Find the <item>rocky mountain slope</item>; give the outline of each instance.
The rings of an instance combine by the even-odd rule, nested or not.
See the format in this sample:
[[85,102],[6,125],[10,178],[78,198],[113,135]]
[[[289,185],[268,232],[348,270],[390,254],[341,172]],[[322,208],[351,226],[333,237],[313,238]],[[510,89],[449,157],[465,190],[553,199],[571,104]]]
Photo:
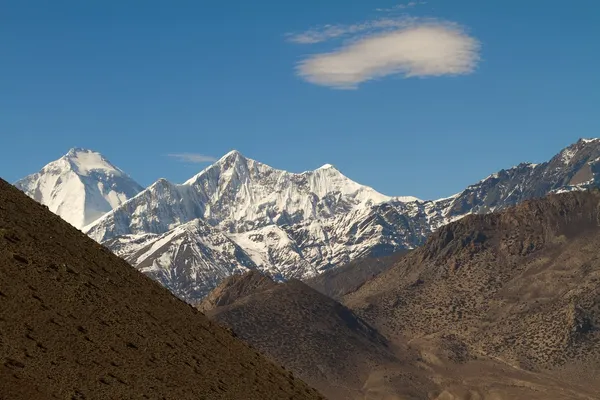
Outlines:
[[[258,268],[279,279],[304,278],[316,275],[323,270],[378,251],[387,251],[408,245],[412,239],[395,232],[393,238],[385,238],[378,233],[392,230],[391,226],[401,217],[384,210],[376,217],[370,217],[372,206],[386,202],[392,199],[351,181],[329,164],[316,170],[298,174],[278,170],[242,156],[239,152],[233,151],[185,183],[177,186],[165,180],[160,180],[129,201],[86,228],[86,232],[97,241],[105,243],[118,254],[146,271],[150,271],[179,296],[189,301],[199,301],[221,279],[240,270]],[[215,265],[215,257],[208,257],[205,251],[195,251],[197,257],[184,265],[175,257],[189,251],[193,243],[214,253],[215,246],[206,242],[231,243],[232,250]],[[170,239],[181,237],[175,232],[188,223],[201,224],[206,232],[201,235],[187,235],[189,241]],[[208,280],[190,278],[199,276],[195,271],[204,271]],[[414,198],[393,199],[400,203]],[[179,289],[189,287],[197,284],[196,290]],[[170,241],[170,245],[165,247],[165,240]],[[184,268],[192,274],[183,273]]]
[[477,399],[510,400],[596,400],[600,391],[600,261],[597,250],[600,245],[600,190],[589,192],[578,191],[530,201],[494,214],[471,215],[443,227],[433,234],[424,246],[394,259],[364,260],[362,265],[374,272],[374,277],[359,273],[355,263],[341,268],[350,273],[349,281],[330,271],[332,286],[321,286],[338,294],[354,286],[358,289],[342,297],[346,308],[295,280],[277,285],[255,272],[226,279],[202,304],[208,316],[231,327],[239,337],[262,350],[332,398],[371,400],[398,399],[472,400]]
[[33,199],[49,207],[49,209],[77,228],[81,228],[93,222],[97,219],[139,193],[143,188],[122,171],[111,163],[99,153],[88,150],[74,148],[61,158],[47,165],[40,171],[26,177],[14,184]]
[[319,399],[323,397],[288,372],[270,362],[222,328],[114,255],[4,181],[0,181],[0,398],[13,400],[62,399],[116,399],[139,398],[201,399]]
[[455,357],[464,364],[482,355],[499,360],[517,370],[549,374],[550,378],[573,383],[589,393],[600,393],[600,259],[597,254],[600,243],[600,191],[551,195],[545,199],[528,201],[500,213],[473,215],[443,227],[431,236],[425,245],[402,258],[394,266],[345,297],[343,302],[385,334],[408,338],[416,346],[428,346],[449,335],[459,351]]
[[200,219],[195,219],[163,234],[127,235],[118,237],[104,243],[117,254],[147,275],[155,279],[180,297],[186,299],[201,299],[208,293],[209,289],[216,286],[221,280],[233,274],[238,274],[257,267],[253,261],[239,245],[219,230],[210,226]]
[[[330,399],[364,399],[363,385],[373,371],[385,371],[388,364],[401,364],[385,338],[344,306],[312,289],[297,279],[278,284],[256,272],[251,272],[241,276],[229,278],[222,282],[200,306],[209,317],[229,327],[242,339],[294,372],[302,379],[316,388]],[[403,389],[409,393],[417,385],[422,393],[433,387],[427,380],[411,374],[414,379],[413,385]]]
[[458,216],[474,213],[481,214],[503,209],[512,206],[529,199],[542,197],[550,193],[557,193],[575,190],[580,190],[591,187],[597,187],[600,181],[600,139],[580,139],[578,142],[564,149],[549,161],[541,164],[523,163],[507,170],[501,170],[478,183],[469,187],[453,199],[445,214],[446,218],[451,220]]
[[207,312],[214,309],[232,304],[243,298],[268,289],[276,287],[277,283],[265,275],[255,270],[251,270],[243,274],[233,275],[225,279],[207,296],[203,300],[197,307],[200,311]]
[[341,300],[344,296],[357,290],[366,282],[372,279],[390,268],[400,259],[406,254],[406,251],[400,251],[391,255],[382,257],[365,258],[354,261],[340,267],[332,269],[312,278],[306,280],[305,283],[316,290],[336,300]]
[[178,296],[190,302],[197,302],[226,276],[250,269],[262,270],[279,281],[294,278],[306,280],[353,261],[369,257],[381,257],[422,245],[430,234],[441,227],[466,215],[498,211],[528,199],[564,191],[578,190],[597,185],[599,181],[600,141],[583,139],[562,151],[548,162],[540,164],[523,164],[494,174],[451,197],[426,202],[412,197],[388,197],[350,180],[329,164],[314,171],[296,174],[275,169],[233,151],[183,184],[174,184],[162,179],[85,228],[85,232],[164,284]]

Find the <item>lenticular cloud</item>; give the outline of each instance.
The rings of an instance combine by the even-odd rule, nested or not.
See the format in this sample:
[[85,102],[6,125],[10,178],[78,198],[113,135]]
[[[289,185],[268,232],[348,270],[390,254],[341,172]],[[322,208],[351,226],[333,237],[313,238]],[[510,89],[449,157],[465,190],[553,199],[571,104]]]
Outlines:
[[479,53],[480,45],[477,39],[470,36],[458,25],[442,22],[429,22],[420,24],[416,23],[391,31],[372,33],[355,40],[331,52],[312,55],[300,62],[297,67],[297,74],[308,82],[340,89],[356,89],[360,83],[392,75],[398,75],[406,78],[415,77],[451,76],[468,74],[474,71],[480,59]]

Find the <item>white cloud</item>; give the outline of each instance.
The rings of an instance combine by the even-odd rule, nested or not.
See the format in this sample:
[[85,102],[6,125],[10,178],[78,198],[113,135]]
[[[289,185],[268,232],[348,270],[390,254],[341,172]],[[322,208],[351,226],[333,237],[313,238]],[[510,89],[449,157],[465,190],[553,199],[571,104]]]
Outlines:
[[214,157],[196,153],[173,153],[166,156],[171,157],[177,159],[178,161],[190,163],[198,163],[213,162],[218,160]]
[[403,4],[399,4],[394,6],[390,8],[377,8],[376,11],[383,12],[391,12],[403,10],[415,7],[420,5],[424,5],[428,3],[424,1],[411,1],[411,2]]
[[346,25],[326,25],[319,28],[315,28],[299,33],[290,33],[286,35],[289,41],[299,44],[313,44],[323,42],[340,37],[371,32],[375,32],[383,30],[396,29],[409,26],[417,19],[405,17],[401,19],[383,18],[358,24]]
[[[413,18],[405,18],[398,20],[378,20],[357,25],[339,26],[337,31],[333,31],[330,26],[324,29],[307,31],[304,35],[305,41],[294,40],[300,43],[315,43],[347,34],[364,33],[350,42],[330,52],[311,55],[297,64],[296,73],[308,82],[340,89],[356,89],[360,83],[392,75],[397,75],[405,77],[420,77],[469,74],[475,70],[480,60],[480,44],[478,40],[470,36],[457,24],[435,20],[420,20]],[[389,22],[381,25],[382,21],[395,21],[395,27]]]

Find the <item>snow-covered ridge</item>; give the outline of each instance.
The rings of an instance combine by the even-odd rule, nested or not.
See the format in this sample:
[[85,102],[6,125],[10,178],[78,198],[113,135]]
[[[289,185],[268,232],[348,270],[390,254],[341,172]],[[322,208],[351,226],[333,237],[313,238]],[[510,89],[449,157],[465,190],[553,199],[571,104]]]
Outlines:
[[[223,233],[243,251],[226,263],[228,268],[213,273],[222,276],[234,270],[241,270],[251,263],[281,279],[297,278],[304,279],[361,257],[384,255],[402,249],[413,248],[423,243],[430,233],[442,226],[472,214],[493,212],[543,194],[584,188],[595,184],[595,166],[600,158],[600,141],[582,140],[564,150],[548,162],[537,164],[523,163],[497,172],[450,197],[427,202],[413,197],[388,197],[348,179],[332,165],[327,164],[315,170],[295,174],[273,168],[232,151],[180,186],[162,179],[91,226],[88,233],[98,241],[113,240],[117,249],[128,247],[118,235],[132,235],[130,249],[141,259],[158,259],[138,253],[142,243],[150,254],[156,254],[156,248],[170,248],[170,256],[158,257],[162,269],[167,265],[164,260],[181,260],[178,256],[189,241],[170,239],[167,247],[163,243],[153,244],[153,240],[181,237],[177,227],[196,219],[203,221],[215,232]],[[184,268],[181,261],[171,261],[171,276],[161,272],[161,282],[172,286],[174,277],[188,270],[198,271],[215,267],[197,254],[193,263]],[[203,275],[204,282],[185,283],[202,287],[187,294],[202,293],[215,282]],[[198,236],[197,241],[205,243],[208,234]],[[150,274],[159,271],[145,266],[143,270]],[[565,163],[563,157],[567,153],[570,162]],[[227,259],[233,252],[221,253]]]
[[293,173],[283,170],[274,168],[255,160],[246,157],[237,150],[233,150],[205,169],[184,183],[184,185],[193,186],[200,180],[205,179],[215,170],[221,172],[220,177],[224,180],[229,179],[232,174],[237,173],[241,180],[256,178],[262,173],[276,176],[279,181],[275,182],[279,189],[284,190],[286,184],[302,182],[307,179],[312,181],[310,187],[319,197],[331,192],[338,191],[345,195],[351,195],[357,192],[362,191],[366,193],[369,200],[376,202],[389,201],[391,197],[379,193],[372,188],[356,183],[345,176],[331,164],[326,164],[316,170],[299,173]]
[[311,219],[326,219],[359,207],[368,207],[388,201],[392,198],[351,180],[333,167],[324,168],[297,174],[279,170],[245,157],[237,151],[232,151],[181,185],[173,184],[165,180],[160,180],[121,206],[85,229],[96,240],[103,241],[119,235],[128,234],[150,233],[161,234],[178,225],[200,217],[213,226],[228,232],[242,232],[269,225],[288,225]]
[[79,229],[91,223],[108,212],[122,204],[140,192],[143,188],[99,153],[87,149],[73,148],[66,155],[42,168],[39,172],[28,176],[15,183],[18,188],[37,201],[49,207],[49,209]]
[[[466,215],[494,212],[534,197],[572,190],[581,190],[600,184],[600,140],[581,140],[562,151],[550,160],[539,164],[522,163],[511,168],[501,170],[447,198],[425,201],[412,197],[389,197],[349,179],[332,165],[327,164],[315,170],[295,173],[276,169],[232,151],[181,185],[160,179],[148,188],[129,198],[84,229],[94,239],[105,244],[140,270],[158,280],[183,299],[196,302],[226,276],[252,268],[263,270],[279,279],[307,278],[359,258],[386,255],[401,249],[410,249],[421,245],[433,231]],[[78,181],[92,180],[92,186],[104,182],[97,177],[118,176],[102,157],[76,151],[65,170],[75,175]],[[64,201],[74,209],[77,201]]]
[[317,169],[326,169],[333,168],[335,167],[331,164],[325,164],[319,168]]
[[79,148],[73,148],[63,157],[71,166],[74,172],[81,176],[88,176],[93,172],[118,175],[120,176],[125,175],[124,172],[112,164],[102,155],[100,153],[85,149]]

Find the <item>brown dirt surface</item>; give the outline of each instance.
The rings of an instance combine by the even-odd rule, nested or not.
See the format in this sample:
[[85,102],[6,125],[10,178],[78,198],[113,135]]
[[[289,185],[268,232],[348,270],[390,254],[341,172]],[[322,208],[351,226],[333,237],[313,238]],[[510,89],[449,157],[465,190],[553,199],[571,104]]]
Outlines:
[[212,291],[209,294],[197,307],[201,312],[206,312],[215,308],[232,304],[238,300],[249,295],[271,288],[277,285],[270,277],[266,276],[256,270],[251,270],[241,275],[233,275],[227,278]]
[[[600,399],[600,191],[562,194],[527,202],[500,213],[470,216],[442,228],[432,236],[424,246],[403,257],[392,267],[344,298],[345,304],[392,341],[400,340],[421,351],[424,361],[435,369],[452,367],[452,375],[466,386],[468,381],[475,382],[481,396],[497,399],[523,398],[564,399],[578,398]],[[454,397],[458,390],[454,385],[454,394],[448,393],[445,398],[481,398],[468,393]],[[495,381],[482,381],[486,371],[497,371],[486,375],[496,375]]]
[[[341,304],[296,280],[292,280],[238,298],[233,303],[207,311],[208,316],[229,327],[241,338],[293,372],[331,399],[364,399],[363,385],[373,371],[385,371],[388,365],[403,366],[407,363],[397,356],[384,337]],[[226,281],[214,290],[222,295],[230,288],[236,288],[244,278],[250,283],[257,280],[253,274],[247,274],[243,277],[231,278],[237,285],[231,285]],[[422,391],[428,388],[429,382],[411,374],[413,381],[408,391],[417,387]]]
[[357,260],[340,267],[332,269],[305,281],[306,284],[320,292],[334,299],[339,300],[349,293],[356,291],[365,283],[393,266],[408,251],[401,251],[388,256],[375,258],[366,258]]
[[318,399],[322,397],[289,372],[267,360],[257,352],[208,319],[194,308],[179,300],[157,284],[4,181],[0,179],[0,399],[177,399]]

